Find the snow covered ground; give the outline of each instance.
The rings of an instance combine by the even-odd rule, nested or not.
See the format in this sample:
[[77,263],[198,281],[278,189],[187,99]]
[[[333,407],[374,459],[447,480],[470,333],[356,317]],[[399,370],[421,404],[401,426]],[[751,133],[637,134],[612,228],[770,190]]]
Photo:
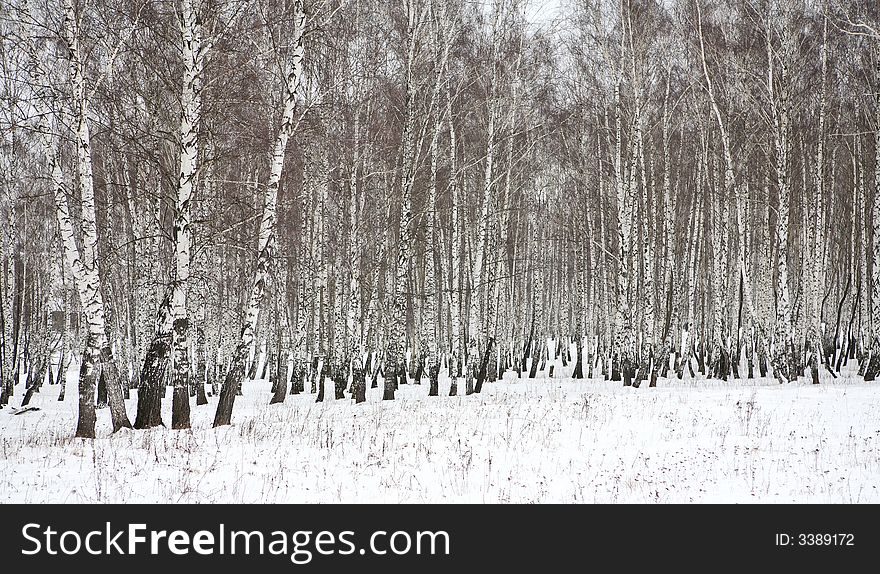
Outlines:
[[[192,430],[123,431],[111,436],[108,410],[99,411],[98,440],[72,439],[76,414],[76,369],[71,370],[66,402],[57,402],[58,387],[45,387],[31,402],[42,409],[13,416],[8,407],[0,411],[0,502],[635,502],[818,502],[853,503],[880,502],[880,384],[847,377],[815,386],[805,382],[781,385],[769,380],[742,382],[660,380],[658,388],[623,388],[619,383],[563,379],[507,380],[486,385],[481,395],[427,397],[427,384],[401,386],[395,401],[381,401],[381,389],[369,389],[367,403],[355,406],[349,399],[315,404],[313,395],[289,396],[284,404],[269,406],[270,390],[266,381],[247,382],[236,401],[232,427],[211,429],[216,397],[206,406],[192,408]],[[171,424],[169,391],[162,416]],[[136,405],[134,391],[128,405],[132,421]],[[441,395],[448,393],[448,381],[441,374]],[[12,398],[17,407],[21,393]]]

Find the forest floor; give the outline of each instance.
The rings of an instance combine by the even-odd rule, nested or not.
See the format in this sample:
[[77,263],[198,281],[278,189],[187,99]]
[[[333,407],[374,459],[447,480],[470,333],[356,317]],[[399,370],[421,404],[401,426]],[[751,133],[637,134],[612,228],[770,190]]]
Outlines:
[[[355,405],[349,399],[315,403],[315,394],[288,396],[284,404],[269,405],[270,389],[266,381],[248,381],[236,402],[231,427],[211,428],[217,397],[205,406],[192,406],[192,430],[110,431],[109,411],[100,410],[97,440],[72,439],[77,412],[76,369],[70,369],[66,401],[57,402],[59,386],[44,387],[31,403],[41,409],[12,416],[10,407],[0,410],[0,502],[246,502],[660,502],[722,502],[851,503],[880,502],[880,385],[849,376],[812,385],[806,381],[782,385],[768,379],[730,382],[659,379],[658,388],[625,388],[615,382],[562,379],[525,379],[488,383],[480,395],[447,397],[449,382],[441,375],[441,397],[427,397],[428,385],[401,385],[395,401],[381,401],[381,388],[368,390],[368,403]],[[163,406],[163,419],[170,425],[170,391]],[[134,421],[136,391],[127,406]],[[22,399],[20,391],[11,401],[16,407]]]

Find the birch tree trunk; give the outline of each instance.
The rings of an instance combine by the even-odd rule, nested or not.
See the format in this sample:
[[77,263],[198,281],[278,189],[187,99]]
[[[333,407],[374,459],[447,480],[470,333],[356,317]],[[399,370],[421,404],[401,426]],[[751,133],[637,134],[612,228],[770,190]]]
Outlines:
[[81,202],[82,252],[77,247],[63,186],[60,164],[51,140],[44,140],[44,148],[47,153],[47,165],[53,186],[57,213],[67,260],[76,281],[82,308],[89,328],[80,373],[79,393],[79,417],[75,436],[82,438],[95,438],[95,384],[102,365],[105,371],[113,431],[131,427],[125,408],[121,382],[110,345],[105,333],[104,308],[98,269],[97,246],[97,231],[88,115],[89,111],[79,43],[77,18],[72,0],[65,0],[63,30],[68,51],[69,81],[73,94],[78,171],[78,180]]
[[623,380],[624,386],[630,386],[635,372],[634,341],[630,301],[630,259],[632,227],[632,208],[630,194],[623,174],[623,148],[621,128],[621,116],[620,93],[622,78],[622,73],[618,72],[619,76],[615,85],[615,155],[614,162],[617,204],[616,209],[616,220],[618,237],[615,326],[614,352]]
[[[497,62],[501,37],[500,23],[502,16],[502,8],[499,2],[495,2],[492,32],[491,78],[487,96],[488,120],[486,135],[486,147],[482,196],[480,204],[477,243],[471,275],[471,289],[468,325],[469,348],[476,349],[477,356],[467,356],[468,365],[481,363],[481,351],[488,355],[490,346],[488,328],[486,317],[488,295],[491,286],[487,272],[490,242],[490,231],[493,227],[494,220],[492,211],[496,129],[498,69]],[[480,393],[484,379],[483,368],[478,368],[474,391]]]
[[[89,309],[93,314],[86,316],[88,324],[88,333],[80,371],[79,394],[79,413],[76,434],[78,438],[95,438],[95,387],[100,372],[101,352],[104,343],[103,322],[103,314],[95,315],[101,308],[95,303],[94,284],[89,281],[90,277],[84,267],[76,242],[64,188],[64,184],[59,157],[51,140],[49,126],[43,125],[43,142],[56,208],[56,212],[65,259],[74,279],[81,302],[88,301],[92,303]],[[122,417],[113,416],[114,431],[130,426],[122,404]],[[118,398],[121,400],[121,389]],[[113,384],[111,379],[108,386]]]
[[828,367],[826,359],[827,354],[823,331],[823,312],[822,303],[826,280],[826,256],[825,207],[826,203],[825,174],[825,148],[827,103],[828,29],[828,16],[823,17],[823,38],[820,52],[821,64],[821,73],[820,80],[822,84],[819,108],[819,121],[817,138],[815,182],[816,186],[814,206],[815,211],[813,221],[813,241],[810,271],[812,275],[811,296],[810,325],[807,344],[813,354],[811,365],[812,383],[819,384],[819,365],[823,363]]
[[360,110],[356,108],[353,129],[353,141],[354,151],[350,177],[350,186],[351,194],[349,204],[347,234],[348,255],[347,262],[348,283],[346,328],[347,332],[347,360],[352,366],[352,379],[351,388],[355,403],[364,402],[366,390],[365,373],[361,359],[362,351],[360,344],[362,340],[362,323],[361,300],[360,248],[358,244],[358,236],[361,195],[359,172],[362,162],[360,154]]
[[456,163],[456,134],[452,109],[452,100],[447,81],[446,99],[447,103],[447,116],[449,136],[450,190],[451,202],[450,227],[449,231],[451,248],[451,270],[449,277],[450,341],[451,362],[449,368],[449,374],[451,381],[450,396],[456,396],[458,387],[458,381],[461,375],[459,367],[464,350],[464,338],[462,330],[461,312],[462,266],[461,255],[462,243],[460,209],[460,196]]
[[173,341],[173,370],[171,379],[173,387],[172,428],[177,429],[190,428],[190,406],[189,401],[190,367],[188,348],[189,318],[187,312],[187,297],[190,271],[191,229],[191,205],[197,171],[198,131],[201,110],[202,74],[204,57],[195,0],[182,0],[182,31],[183,63],[182,112],[179,135],[180,139],[180,164],[174,230],[175,278],[172,284]]
[[[782,58],[779,77],[779,89],[775,91],[775,58],[768,25],[768,87],[772,118],[775,130],[774,139],[776,160],[775,169],[778,197],[777,219],[775,229],[777,292],[777,302],[774,337],[773,367],[776,378],[782,383],[797,377],[793,357],[793,334],[787,253],[791,196],[789,176],[788,148],[789,116],[787,99],[786,70],[787,62]],[[788,39],[783,38],[783,44]]]
[[439,131],[442,127],[439,116],[433,131],[430,148],[431,160],[431,171],[429,187],[429,197],[427,211],[425,215],[425,233],[427,247],[425,251],[425,262],[424,299],[425,313],[422,319],[422,340],[426,347],[423,360],[426,364],[429,381],[429,396],[438,396],[439,392],[438,378],[440,367],[438,352],[438,334],[440,330],[437,325],[438,319],[437,305],[438,297],[438,287],[437,272],[437,266],[435,254],[440,251],[438,236],[436,229],[437,197],[437,180],[438,144]]
[[388,327],[388,344],[384,369],[385,378],[383,400],[393,400],[395,387],[400,383],[406,383],[407,377],[406,363],[407,335],[406,315],[407,309],[407,285],[411,255],[412,233],[412,191],[416,173],[418,148],[416,144],[415,123],[415,99],[416,89],[414,75],[417,41],[417,36],[426,18],[428,5],[419,8],[417,1],[406,2],[407,32],[408,44],[404,84],[404,121],[402,139],[400,194],[400,207],[396,262],[394,266],[392,311]]
[[[864,375],[865,381],[874,381],[880,371],[880,88],[875,88],[874,100],[875,114],[874,145],[874,178],[875,184],[872,199],[872,252],[871,325],[870,340],[871,350],[869,363]],[[880,60],[875,71],[875,85],[880,86]],[[880,57],[880,36],[876,39],[875,58]]]
[[293,46],[284,71],[283,87],[284,91],[282,117],[270,162],[270,174],[264,195],[264,204],[260,223],[258,243],[258,255],[244,320],[229,370],[223,383],[213,426],[230,425],[235,397],[243,379],[248,351],[253,342],[258,318],[272,261],[276,247],[276,205],[279,185],[284,163],[287,144],[294,127],[294,114],[297,90],[303,75],[303,44],[302,39],[305,23],[305,17],[301,0],[294,0],[293,8],[294,16]]

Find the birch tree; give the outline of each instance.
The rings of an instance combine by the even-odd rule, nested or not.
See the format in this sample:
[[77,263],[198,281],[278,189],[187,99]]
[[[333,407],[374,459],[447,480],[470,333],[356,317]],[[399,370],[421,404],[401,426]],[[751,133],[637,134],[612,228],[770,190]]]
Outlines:
[[[88,324],[88,332],[80,372],[80,409],[76,437],[95,438],[95,416],[94,407],[96,380],[99,366],[106,370],[109,403],[114,431],[131,426],[126,413],[122,394],[122,382],[117,371],[110,342],[105,334],[104,302],[99,278],[97,248],[98,237],[95,215],[94,184],[92,174],[91,141],[89,125],[89,108],[84,75],[84,63],[80,46],[78,15],[71,0],[63,0],[63,35],[67,50],[68,78],[74,110],[74,140],[77,152],[78,184],[80,198],[82,250],[74,253],[71,249],[75,244],[71,225],[66,233],[67,224],[62,226],[62,237],[68,253],[68,262],[77,281],[81,304]],[[57,204],[59,220],[70,222],[69,213],[64,204]],[[50,167],[58,200],[57,163]],[[77,266],[72,265],[74,258],[80,262]]]
[[294,25],[290,51],[284,63],[282,86],[284,93],[282,114],[277,136],[270,160],[270,174],[266,187],[258,241],[258,255],[240,338],[236,345],[231,365],[222,387],[213,426],[221,426],[230,424],[235,397],[244,375],[246,357],[253,340],[257,322],[276,245],[276,201],[288,142],[295,126],[295,112],[297,100],[297,92],[303,76],[305,14],[300,0],[294,0],[291,17]]

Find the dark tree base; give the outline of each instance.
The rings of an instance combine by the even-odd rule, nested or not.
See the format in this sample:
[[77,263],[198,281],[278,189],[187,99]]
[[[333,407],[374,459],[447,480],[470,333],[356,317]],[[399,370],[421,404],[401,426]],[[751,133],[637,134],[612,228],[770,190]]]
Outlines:
[[388,369],[389,372],[387,376],[384,381],[383,394],[383,400],[395,400],[395,391],[397,383],[397,375],[395,369]]
[[190,397],[187,386],[179,385],[173,388],[172,403],[172,429],[179,430],[187,429],[191,427],[190,422],[190,405],[189,401]]
[[314,402],[323,402],[324,400],[325,389],[324,378],[320,376],[320,380],[316,384],[316,388],[317,392],[316,401]]
[[419,361],[412,378],[414,384],[421,384],[421,379],[423,375],[424,371],[425,360],[423,356]]
[[108,395],[106,379],[106,375],[102,370],[98,378],[97,393],[97,400],[96,409],[103,409],[109,407],[108,399]]
[[439,392],[439,381],[438,383],[440,368],[440,364],[436,362],[430,366],[428,370],[429,380],[429,391],[428,396],[438,396]]
[[202,382],[200,382],[195,385],[196,391],[196,405],[199,406],[203,405],[208,404],[205,388],[205,384]]
[[[611,381],[618,382],[622,380],[620,369],[619,359],[616,354],[612,356],[611,363]],[[630,386],[628,385],[625,384],[625,386]]]
[[304,365],[299,361],[295,361],[293,365],[291,376],[291,388],[290,395],[296,395],[304,392],[305,388],[305,372]]
[[287,394],[287,381],[286,377],[281,377],[276,379],[273,391],[273,395],[270,401],[270,404],[274,404],[283,403]]
[[871,354],[870,358],[867,362],[867,365],[865,369],[864,380],[867,382],[874,381],[880,371],[880,353],[875,348]]
[[39,384],[35,381],[27,388],[21,404],[20,406],[23,407],[27,406],[30,402],[34,393],[38,392],[38,388]]
[[577,345],[577,356],[572,376],[575,379],[583,379],[584,376],[583,371],[583,351],[582,344],[579,342]]
[[334,370],[333,377],[335,392],[335,400],[345,399],[346,379],[346,369],[341,365],[337,365]]
[[154,337],[148,350],[141,373],[141,378],[138,390],[137,414],[134,426],[135,429],[145,429],[157,426],[164,426],[161,417],[161,402],[165,388],[163,383],[171,346],[171,339],[170,335]]
[[223,426],[231,424],[231,416],[233,411],[235,396],[239,392],[244,373],[247,350],[245,346],[240,343],[237,347],[223,383],[221,390],[213,424],[213,427]]
[[96,413],[95,408],[95,392],[98,375],[98,368],[100,357],[100,350],[94,335],[88,334],[83,354],[79,378],[79,412],[75,438],[95,438]]
[[356,359],[352,369],[352,397],[356,405],[366,401],[366,386],[365,369],[360,364],[360,360]]
[[528,378],[536,378],[538,370],[539,359],[534,357],[533,356],[529,371]]
[[490,337],[487,342],[487,346],[480,363],[476,376],[476,384],[473,392],[478,393],[482,391],[484,381],[486,381],[488,364],[490,359],[492,349],[495,339]]

